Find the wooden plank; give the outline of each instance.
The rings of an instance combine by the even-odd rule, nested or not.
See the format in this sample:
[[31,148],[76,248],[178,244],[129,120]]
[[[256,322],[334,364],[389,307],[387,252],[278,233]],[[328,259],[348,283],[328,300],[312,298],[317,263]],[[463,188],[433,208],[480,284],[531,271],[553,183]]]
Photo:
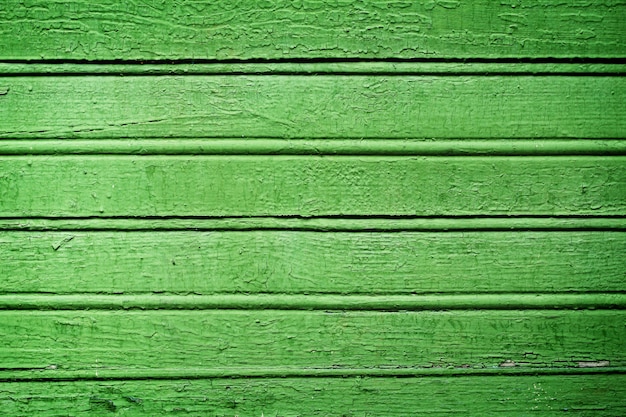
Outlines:
[[304,75],[300,76],[239,75],[175,76],[95,76],[0,77],[0,137],[9,139],[44,138],[157,138],[161,137],[290,138],[426,138],[481,139],[504,138],[626,138],[626,77],[610,76],[369,76]]
[[183,373],[197,369],[216,370],[227,376],[230,370],[251,369],[261,372],[276,373],[276,369],[308,369],[314,373],[316,368],[348,369],[449,367],[456,368],[508,368],[512,367],[551,368],[623,367],[626,363],[624,344],[626,337],[626,313],[622,310],[497,310],[421,311],[417,312],[244,310],[169,310],[149,311],[87,310],[78,311],[0,311],[0,367],[5,378],[14,371],[54,369],[58,371],[92,371],[97,377],[98,369],[149,370],[175,369]]
[[207,294],[220,293],[271,293],[278,294],[327,293],[371,294],[545,292],[623,291],[624,283],[626,233],[606,231],[420,232],[351,232],[333,233],[260,230],[199,232],[189,231],[134,231],[0,232],[0,293],[132,293],[151,292]]
[[249,156],[21,156],[0,158],[0,216],[13,217],[43,216],[47,217],[130,216],[241,216],[408,215],[626,215],[626,157],[361,157]]
[[541,416],[563,415],[574,416],[625,415],[626,378],[624,374],[607,375],[492,377],[412,378],[304,378],[176,380],[36,382],[0,383],[0,406],[6,416],[28,415],[47,416],[60,415],[61,410],[74,416],[86,416],[116,414],[128,416],[195,416],[199,415],[228,416],[238,415],[247,416],[356,416],[379,415],[392,416],[421,415],[427,412],[429,416],[505,416],[525,414]]
[[92,2],[84,0],[34,1],[4,0],[0,7],[0,36],[3,40],[2,59],[75,59],[79,60],[110,59],[260,59],[357,57],[362,58],[398,58],[599,57],[622,57],[626,54],[624,20],[626,5],[621,0],[607,0],[591,2],[544,0],[527,3],[511,0],[493,2],[488,0],[462,1],[390,2],[378,0],[364,2],[307,0],[295,3],[285,0],[266,2],[231,2],[226,0],[203,3],[181,1],[128,3],[115,0]]

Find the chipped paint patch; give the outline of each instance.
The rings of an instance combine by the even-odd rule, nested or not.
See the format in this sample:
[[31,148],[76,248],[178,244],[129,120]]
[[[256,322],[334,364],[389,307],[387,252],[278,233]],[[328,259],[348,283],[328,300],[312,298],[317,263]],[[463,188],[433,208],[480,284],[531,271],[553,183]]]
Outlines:
[[606,367],[610,366],[610,361],[606,360],[601,360],[603,361],[584,361],[578,362],[578,367],[581,368],[593,368]]

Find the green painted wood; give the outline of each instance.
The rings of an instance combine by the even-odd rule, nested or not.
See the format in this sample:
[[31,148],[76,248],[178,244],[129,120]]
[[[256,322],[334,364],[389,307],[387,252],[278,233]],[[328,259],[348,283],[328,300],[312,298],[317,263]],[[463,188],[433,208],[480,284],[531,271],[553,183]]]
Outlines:
[[21,156],[0,158],[0,216],[10,217],[159,216],[242,216],[407,215],[622,215],[626,213],[626,174],[624,157],[383,157],[219,156],[58,156]]
[[6,415],[24,415],[55,416],[63,413],[75,416],[111,415],[128,416],[195,416],[200,415],[223,416],[363,416],[374,415],[397,416],[416,415],[449,416],[491,416],[534,415],[556,416],[623,415],[626,411],[623,399],[626,394],[626,375],[616,375],[420,378],[308,378],[238,379],[117,381],[87,381],[16,383],[0,383],[0,406]]
[[11,382],[40,382],[129,380],[176,380],[228,378],[233,379],[308,378],[339,378],[362,377],[385,378],[466,377],[485,377],[558,376],[618,375],[626,373],[626,367],[613,366],[607,361],[583,361],[575,367],[538,367],[519,366],[510,362],[504,362],[501,366],[485,368],[481,367],[443,367],[437,366],[421,368],[413,367],[347,368],[343,367],[317,368],[276,367],[268,368],[195,368],[191,369],[179,368],[157,369],[104,368],[100,367],[96,370],[69,370],[59,369],[55,364],[44,367],[13,370],[7,370],[0,377],[0,383]]
[[189,139],[165,139],[100,139],[94,140],[68,139],[0,140],[0,155],[156,155],[386,155],[409,156],[468,156],[473,155],[518,156],[626,155],[626,140],[614,139],[597,140],[589,139],[556,139],[474,140],[470,139],[454,140],[384,139],[268,139],[258,138],[253,140],[228,138],[216,139],[205,138]]
[[221,75],[191,76],[92,76],[0,77],[0,137],[9,139],[46,138],[157,138],[161,137],[292,138],[459,138],[480,139],[503,138],[622,138],[626,136],[626,78],[615,76],[388,76],[347,76],[325,75],[313,76]]
[[67,294],[16,293],[0,296],[0,310],[212,310],[260,310],[264,309],[277,310],[293,310],[388,311],[461,310],[514,310],[525,309],[548,310],[587,309],[600,308],[622,310],[626,309],[626,293],[499,293],[495,294],[481,293],[460,294],[392,295],[370,294],[364,295],[312,294],[275,294],[261,293],[200,295],[196,294],[173,295],[160,292],[145,294],[127,294],[120,292],[116,294],[71,293]]
[[382,216],[368,217],[179,217],[105,217],[73,218],[0,218],[0,231],[36,231],[47,232],[58,231],[67,232],[90,231],[102,232],[107,231],[165,231],[170,232],[187,230],[196,231],[259,231],[263,230],[305,232],[406,232],[413,231],[426,232],[461,231],[465,232],[486,231],[496,232],[521,231],[626,231],[626,218],[619,216],[597,217],[588,216],[560,217],[530,216],[470,217],[432,217],[404,216],[388,217]]
[[0,7],[0,36],[3,40],[1,59],[137,59],[260,59],[357,57],[362,58],[421,58],[576,57],[624,57],[626,49],[623,39],[626,34],[623,23],[626,7],[622,0],[607,0],[591,2],[544,0],[528,3],[512,0],[495,2],[484,0],[468,2],[456,1],[391,2],[372,0],[358,2],[309,0],[297,2],[282,1],[250,1],[234,3],[226,0],[207,3],[178,1],[136,3],[108,0],[95,3],[86,0],[34,1],[4,0]]
[[0,6],[0,246],[0,415],[291,415],[623,415],[626,380],[625,206],[626,202],[626,42],[626,2],[621,0],[453,1],[388,2],[384,1],[216,2],[165,1],[4,0]]
[[[0,293],[130,293],[153,292],[206,294],[221,293],[326,294],[497,293],[507,292],[542,293],[624,291],[626,234],[612,231],[512,231],[490,232],[473,231],[425,232],[352,232],[330,233],[287,230],[275,230],[198,232],[194,231],[128,231],[0,232]],[[360,227],[371,227],[370,220],[363,220]],[[539,303],[552,304],[552,300],[538,299]],[[185,305],[193,305],[196,300],[190,298]]]
[[514,61],[452,60],[439,61],[419,60],[412,61],[346,60],[337,60],[253,61],[229,62],[219,61],[209,62],[203,61],[190,63],[186,62],[149,62],[135,63],[126,61],[89,63],[64,61],[58,62],[0,62],[0,74],[28,76],[33,75],[103,75],[108,76],[131,75],[213,75],[217,74],[232,75],[256,74],[277,75],[317,75],[321,74],[340,75],[436,75],[453,76],[464,75],[574,75],[579,76],[602,75],[625,75],[626,65],[619,60],[554,60],[526,60]]
[[53,367],[57,370],[98,372],[98,369],[143,370],[175,369],[183,373],[193,373],[195,369],[221,370],[228,376],[229,369],[250,368],[260,371],[278,368],[343,368],[356,369],[399,367],[429,368],[434,367],[500,367],[575,368],[625,366],[626,314],[623,310],[511,310],[489,311],[474,310],[398,312],[356,311],[226,310],[97,311],[89,309],[80,311],[0,311],[0,367],[5,378],[15,371]]

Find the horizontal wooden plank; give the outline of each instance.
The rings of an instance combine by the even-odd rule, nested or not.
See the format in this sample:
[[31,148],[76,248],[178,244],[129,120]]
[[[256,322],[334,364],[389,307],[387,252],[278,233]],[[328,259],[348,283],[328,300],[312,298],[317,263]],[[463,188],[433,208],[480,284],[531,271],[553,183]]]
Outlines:
[[200,232],[192,231],[134,231],[0,232],[0,293],[130,293],[153,292],[209,294],[220,293],[304,293],[397,294],[430,293],[575,292],[624,291],[626,233],[606,231],[509,231],[497,232],[463,231],[433,232],[357,232],[327,233],[277,230]]
[[503,138],[626,138],[626,77],[612,76],[400,76],[301,76],[227,75],[191,76],[94,76],[0,77],[0,138],[116,138],[201,137],[322,138],[449,138],[480,139]]
[[75,416],[112,415],[116,413],[128,416],[195,416],[199,415],[228,416],[238,415],[247,416],[361,416],[374,415],[399,416],[428,414],[434,416],[504,416],[530,414],[539,416],[566,415],[570,416],[621,415],[626,413],[626,408],[622,400],[626,394],[626,375],[559,376],[419,378],[280,378],[243,380],[239,379],[112,381],[80,381],[47,383],[0,383],[0,405],[7,416],[27,415],[48,416],[58,415],[60,410]]
[[343,75],[370,75],[374,74],[389,75],[444,75],[451,76],[464,75],[578,75],[582,76],[597,75],[625,75],[626,65],[620,60],[535,60],[473,61],[463,60],[432,61],[364,60],[335,60],[325,61],[307,60],[285,61],[196,62],[153,62],[148,61],[139,63],[119,62],[42,62],[0,62],[0,75],[4,76],[99,75],[117,76],[122,75],[213,75],[220,74],[237,75],[254,74],[277,75],[318,75],[322,74]]
[[486,0],[475,1],[389,2],[378,0],[363,2],[305,0],[297,3],[286,1],[233,3],[226,0],[200,4],[183,1],[132,3],[108,0],[95,3],[84,0],[35,1],[4,0],[0,8],[0,35],[4,42],[1,59],[178,59],[323,58],[346,57],[378,58],[507,57],[621,57],[625,55],[623,18],[626,13],[626,5],[620,0],[589,2],[542,0],[528,4],[513,0],[494,2]]
[[95,140],[67,139],[54,140],[46,139],[6,139],[0,140],[0,155],[99,155],[103,154],[134,155],[384,155],[407,156],[453,156],[476,155],[517,156],[626,155],[626,140],[614,139],[597,140],[589,139],[473,140],[469,139],[457,140],[381,139],[253,139],[203,139],[99,139]]
[[155,216],[237,216],[412,215],[626,215],[626,157],[389,157],[219,156],[24,156],[0,158],[0,216],[12,217]]
[[622,310],[590,310],[422,311],[418,312],[241,310],[171,311],[85,311],[0,311],[0,367],[3,373],[28,369],[87,370],[97,373],[98,369],[174,369],[183,370],[205,369],[222,370],[228,376],[228,369],[250,368],[272,372],[272,368],[377,368],[398,367],[419,368],[442,367],[464,368],[555,367],[585,368],[589,366],[618,367],[626,365],[626,354],[624,350],[626,312]]

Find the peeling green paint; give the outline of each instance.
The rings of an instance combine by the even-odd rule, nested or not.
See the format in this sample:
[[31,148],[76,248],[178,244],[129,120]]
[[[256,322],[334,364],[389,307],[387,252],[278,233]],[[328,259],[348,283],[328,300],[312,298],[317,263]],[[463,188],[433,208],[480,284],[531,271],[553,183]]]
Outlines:
[[626,1],[577,1],[325,1],[166,1],[4,0],[0,10],[0,415],[35,415],[396,416],[625,415],[626,379],[626,85],[624,75]]

